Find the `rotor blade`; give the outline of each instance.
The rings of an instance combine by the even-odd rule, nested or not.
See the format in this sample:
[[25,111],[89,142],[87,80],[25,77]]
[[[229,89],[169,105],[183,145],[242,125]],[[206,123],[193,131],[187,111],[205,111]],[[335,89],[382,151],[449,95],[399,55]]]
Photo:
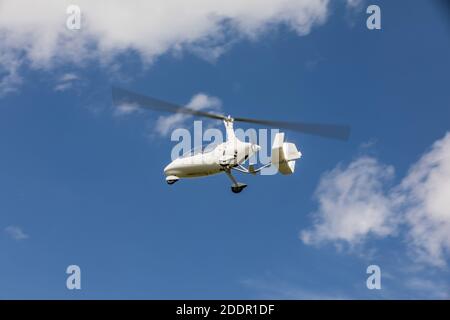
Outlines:
[[[129,105],[158,111],[187,114],[220,120],[224,120],[228,118],[223,115],[217,114],[185,107],[172,103],[146,96],[124,89],[116,87],[112,87],[112,96],[113,102],[116,106],[125,105]],[[348,140],[350,133],[350,127],[346,125],[341,125],[312,123],[290,122],[280,121],[262,120],[238,117],[233,120],[239,122],[244,122],[263,125],[291,130],[303,133],[341,140]]]
[[325,124],[317,123],[288,122],[282,121],[278,121],[262,120],[246,118],[238,117],[233,121],[265,125],[282,129],[286,129],[303,133],[315,135],[334,139],[343,140],[345,141],[349,139],[350,133],[350,126],[346,125]]
[[129,105],[148,109],[153,110],[167,112],[188,114],[197,116],[210,118],[220,120],[226,119],[226,117],[222,115],[193,109],[157,99],[139,94],[128,90],[116,87],[112,87],[112,96],[113,102],[116,106],[125,105]]

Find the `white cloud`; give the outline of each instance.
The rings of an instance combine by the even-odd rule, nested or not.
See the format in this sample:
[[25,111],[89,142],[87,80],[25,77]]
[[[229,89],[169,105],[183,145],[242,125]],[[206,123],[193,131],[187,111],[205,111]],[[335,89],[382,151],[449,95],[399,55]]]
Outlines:
[[301,232],[301,238],[307,245],[327,241],[344,241],[351,244],[358,244],[371,234],[377,236],[383,237],[391,234],[395,231],[394,216],[391,203],[384,190],[384,184],[393,178],[394,167],[381,165],[375,158],[364,157],[354,161],[346,168],[338,167],[331,171],[324,174],[316,191],[315,195],[319,203],[318,211],[313,214],[315,225],[313,229]]
[[16,91],[21,84],[23,80],[19,73],[19,69],[22,63],[18,57],[12,52],[0,50],[0,97],[9,93]]
[[[281,24],[287,25],[299,35],[307,35],[314,26],[324,23],[327,17],[329,0],[227,0],[221,1],[199,0],[132,0],[128,1],[116,0],[41,0],[37,2],[29,0],[1,0],[0,5],[0,43],[1,67],[9,72],[1,80],[3,93],[18,84],[17,66],[25,64],[34,68],[45,68],[50,69],[63,63],[83,64],[94,59],[104,65],[111,65],[115,56],[131,50],[139,54],[143,61],[148,62],[167,52],[181,52],[186,50],[203,55],[208,59],[214,59],[221,55],[232,42],[243,38],[254,39],[272,27]],[[68,4],[75,4],[81,8],[82,18],[81,30],[75,31],[66,29],[67,16],[66,11]],[[15,60],[15,66],[8,63]]]
[[[156,132],[163,136],[167,135],[171,130],[180,126],[186,119],[190,117],[189,115],[177,113],[169,116],[162,116],[158,118],[155,128]],[[196,110],[200,110],[209,109],[217,111],[221,109],[221,102],[218,98],[202,93],[198,93],[192,97],[190,101],[186,106],[187,107]]]
[[136,104],[128,103],[124,103],[119,105],[114,109],[114,115],[117,116],[123,116],[132,114],[140,111],[139,106]]
[[60,78],[60,81],[63,82],[68,82],[78,80],[79,78],[76,74],[72,73],[65,73],[67,74],[63,74]]
[[63,74],[58,80],[58,83],[55,85],[54,90],[57,91],[65,91],[73,87],[75,81],[79,80],[79,78],[76,74],[72,73],[65,73],[67,74]]
[[420,160],[414,164],[399,185],[390,188],[389,183],[393,175],[393,167],[380,164],[375,158],[363,157],[354,161],[345,169],[338,167],[323,176],[316,191],[319,208],[313,215],[315,223],[311,229],[302,231],[300,237],[307,244],[319,244],[325,242],[343,242],[352,246],[362,242],[372,235],[383,237],[394,235],[397,228],[404,226],[408,247],[415,260],[441,267],[446,266],[446,260],[450,251],[450,132],[444,138],[435,142],[430,150],[422,156]]
[[28,236],[20,227],[16,226],[9,226],[4,229],[5,233],[13,239],[16,240],[24,240],[29,238],[29,234]]
[[450,132],[444,138],[435,142],[430,151],[423,156],[410,170],[408,174],[397,189],[396,194],[405,213],[405,219],[410,229],[408,240],[415,251],[417,257],[438,266],[444,266],[446,254],[450,253]]
[[347,1],[347,6],[351,8],[355,8],[359,7],[363,4],[364,0],[347,0],[346,3]]

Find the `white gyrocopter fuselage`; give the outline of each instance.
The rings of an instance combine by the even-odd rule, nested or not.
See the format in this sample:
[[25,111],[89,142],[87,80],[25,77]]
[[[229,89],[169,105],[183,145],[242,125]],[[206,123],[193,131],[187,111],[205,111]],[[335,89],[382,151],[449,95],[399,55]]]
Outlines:
[[164,170],[168,184],[173,184],[181,178],[192,178],[212,175],[225,172],[232,182],[231,190],[235,193],[241,192],[247,185],[237,182],[235,178],[231,175],[231,170],[236,170],[244,173],[255,174],[261,171],[262,169],[271,165],[276,165],[282,174],[290,174],[294,172],[295,165],[295,161],[301,157],[301,153],[297,149],[295,145],[291,143],[283,143],[284,137],[284,133],[278,133],[275,138],[274,145],[272,149],[272,162],[256,169],[251,164],[249,168],[245,168],[241,165],[256,153],[262,149],[259,145],[242,141],[237,138],[234,131],[232,118],[228,117],[224,122],[226,130],[226,142],[198,150],[200,152],[191,152],[183,156],[172,161]]

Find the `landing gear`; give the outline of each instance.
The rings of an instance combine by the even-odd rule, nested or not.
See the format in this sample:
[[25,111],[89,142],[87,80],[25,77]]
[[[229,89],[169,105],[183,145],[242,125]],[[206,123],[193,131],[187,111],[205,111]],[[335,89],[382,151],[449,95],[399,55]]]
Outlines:
[[246,186],[247,188],[247,185],[243,184],[242,184],[238,186],[232,186],[231,188],[232,192],[236,194],[241,192]]
[[175,176],[168,176],[167,178],[166,176],[166,181],[169,185],[173,185],[175,183],[179,180],[179,177]]
[[237,182],[235,178],[232,175],[230,170],[225,170],[225,172],[230,179],[233,183],[233,184],[231,187],[232,192],[236,194],[241,192],[247,185],[242,183]]

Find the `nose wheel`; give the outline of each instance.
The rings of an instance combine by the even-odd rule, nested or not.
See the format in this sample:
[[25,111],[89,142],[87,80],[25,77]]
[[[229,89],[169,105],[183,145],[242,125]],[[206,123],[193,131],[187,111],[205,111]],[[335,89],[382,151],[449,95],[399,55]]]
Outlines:
[[178,181],[179,179],[179,177],[171,175],[172,176],[167,176],[166,179],[167,184],[172,185]]

